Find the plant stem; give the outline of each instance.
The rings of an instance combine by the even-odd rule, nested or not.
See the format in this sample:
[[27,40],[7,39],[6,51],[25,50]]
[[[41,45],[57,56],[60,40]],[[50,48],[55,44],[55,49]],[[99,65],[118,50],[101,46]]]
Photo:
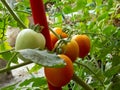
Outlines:
[[84,66],[86,68],[95,75],[95,77],[99,80],[101,84],[105,87],[101,79],[97,76],[95,72],[93,72],[90,68],[85,65],[81,63],[75,62],[76,64]]
[[58,40],[62,38],[49,27],[49,30],[56,36]]
[[82,80],[81,81],[81,77],[80,79],[76,74],[73,74],[73,76],[72,80],[73,80],[81,86],[86,90],[93,90],[93,88],[91,87]]
[[8,50],[0,52],[0,54],[6,53],[14,50],[15,49],[10,49],[12,50]]
[[19,53],[15,52],[10,59],[7,64],[6,68],[9,68],[11,63],[14,59],[14,57]]
[[16,65],[6,68],[0,69],[0,73],[6,72],[20,67],[23,66],[27,65],[32,63],[32,61],[29,61]]
[[27,28],[21,20],[12,9],[8,4],[6,1],[7,0],[1,0],[1,1],[8,10],[13,17],[23,28]]

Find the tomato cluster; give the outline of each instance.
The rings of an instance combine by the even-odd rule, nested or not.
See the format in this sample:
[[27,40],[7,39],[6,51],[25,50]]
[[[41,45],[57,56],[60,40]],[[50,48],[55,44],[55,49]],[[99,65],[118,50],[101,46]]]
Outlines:
[[[67,33],[63,32],[61,28],[56,28],[52,31],[54,31],[54,33],[50,32],[51,33],[50,35],[52,42],[53,49],[57,47],[57,48],[58,49],[62,51],[60,52],[55,51],[58,53],[64,54],[68,56],[72,61],[73,63],[77,58],[78,57],[83,58],[88,55],[88,54],[90,50],[90,40],[88,36],[84,34],[82,35],[78,35],[80,34],[72,36],[71,39],[68,39],[68,35],[69,36]],[[61,39],[59,41],[56,35],[53,34],[56,33],[59,37],[60,35]],[[56,46],[60,46],[58,47]]]
[[[66,63],[67,65],[65,67],[61,68],[51,68],[45,67],[44,69],[45,75],[48,81],[49,90],[62,90],[61,87],[67,84],[72,78],[74,71],[73,67],[73,63],[78,57],[83,58],[88,55],[88,54],[90,50],[90,40],[88,36],[86,35],[75,35],[71,37],[71,39],[68,38],[69,35],[67,33],[63,32],[61,28],[56,28],[52,31],[54,31],[54,33],[53,32],[50,32],[50,34],[52,42],[53,50],[57,53],[59,57],[63,59]],[[54,34],[55,32],[60,38],[60,39],[59,41],[58,37]]]
[[[88,36],[86,35],[75,35],[70,38],[68,38],[69,35],[67,33],[63,32],[61,28],[55,28],[54,27],[53,32],[50,32],[50,36],[52,45],[53,51],[57,53],[58,57],[65,61],[66,65],[64,67],[60,68],[56,68],[44,67],[44,72],[47,79],[48,83],[49,90],[62,90],[62,86],[64,86],[69,83],[72,78],[74,71],[73,63],[78,57],[83,58],[88,55],[88,54],[90,50],[90,40]],[[25,29],[20,32],[17,37],[15,47],[16,50],[26,49],[28,48],[33,49],[37,48],[44,49],[46,41],[44,36],[40,33],[38,33],[30,29]]]

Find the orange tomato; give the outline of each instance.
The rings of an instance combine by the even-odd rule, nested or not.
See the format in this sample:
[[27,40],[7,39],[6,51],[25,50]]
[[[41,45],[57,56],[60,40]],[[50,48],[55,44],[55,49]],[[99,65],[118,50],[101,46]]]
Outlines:
[[[56,28],[53,29],[54,32],[62,38],[65,38],[69,36],[64,32],[63,32],[61,28],[56,27]],[[55,33],[50,32],[50,36],[52,44],[52,48],[54,48],[55,43],[59,40],[58,39],[54,34]]]
[[61,48],[57,48],[63,50],[61,51],[63,55],[64,54],[67,55],[72,61],[73,63],[77,58],[78,56],[79,58],[79,47],[76,41],[74,40],[72,40],[67,43],[68,44],[63,43],[60,47]]
[[88,54],[90,50],[90,40],[88,36],[86,35],[76,35],[71,38],[74,40],[78,43],[79,47],[79,57],[82,58],[83,58],[88,55]]
[[49,83],[53,86],[57,87],[61,87],[67,84],[67,82],[68,84],[71,79],[73,75],[73,73],[74,71],[72,62],[69,57],[68,57],[65,55],[62,54],[58,55],[58,56],[63,59],[66,63],[66,66],[65,66],[61,68],[53,68],[45,67],[44,69],[45,75]]

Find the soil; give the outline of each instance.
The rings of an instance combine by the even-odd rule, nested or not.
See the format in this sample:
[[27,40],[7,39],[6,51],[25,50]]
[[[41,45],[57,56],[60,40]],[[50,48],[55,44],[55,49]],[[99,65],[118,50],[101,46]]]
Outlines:
[[[0,88],[4,87],[18,83],[22,81],[31,77],[31,75],[27,70],[33,68],[31,67],[35,65],[33,63],[19,68],[18,68],[11,71],[12,75],[10,74],[9,73],[6,79],[5,77],[5,80],[1,82],[0,83]],[[44,76],[44,75],[43,71],[44,73],[43,69],[44,68],[41,69],[37,72],[31,73],[35,76],[39,76],[40,77]],[[27,69],[27,68],[28,68],[29,69]],[[9,77],[9,75],[10,75],[10,76]]]

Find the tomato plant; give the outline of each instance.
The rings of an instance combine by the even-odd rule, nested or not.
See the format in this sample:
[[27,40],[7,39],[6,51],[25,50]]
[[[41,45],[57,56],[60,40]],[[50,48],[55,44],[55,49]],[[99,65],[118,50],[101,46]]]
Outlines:
[[[41,23],[45,24],[44,30],[45,30],[47,25],[50,29],[55,29],[53,28],[60,27],[57,31],[50,32],[51,36],[51,42],[49,36],[49,35],[44,32],[44,36],[48,37],[46,43],[53,43],[52,47],[53,51],[48,51],[46,45],[45,47],[42,42],[41,44],[34,40],[35,44],[34,45],[32,41],[28,46],[28,42],[26,45],[30,48],[36,47],[38,45],[43,46],[41,49],[45,49],[47,51],[41,50],[37,51],[33,49],[22,51],[24,51],[23,56],[28,58],[32,58],[32,62],[34,61],[35,65],[28,71],[32,77],[28,79],[23,80],[22,82],[11,85],[5,86],[7,87],[0,86],[0,89],[5,90],[12,90],[18,88],[19,90],[24,89],[32,89],[30,90],[39,89],[48,89],[49,87],[47,81],[46,83],[47,79],[44,74],[43,77],[33,76],[33,74],[35,72],[42,69],[41,67],[46,66],[46,68],[50,68],[50,66],[55,69],[61,69],[61,64],[63,65],[61,58],[57,57],[58,53],[54,52],[54,45],[58,40],[58,39],[62,40],[64,38],[71,39],[73,36],[76,42],[78,38],[81,38],[78,44],[80,49],[80,56],[72,63],[74,68],[74,73],[71,80],[61,88],[51,85],[51,88],[57,88],[65,90],[84,90],[82,89],[91,90],[119,90],[120,86],[120,48],[120,22],[119,18],[120,10],[119,0],[43,0],[44,5],[44,9],[42,13],[44,13],[47,17],[48,25],[44,23],[47,21],[42,18],[41,13],[37,7],[35,11],[39,13],[41,17],[38,15],[39,19],[35,17],[35,13],[33,19],[32,18],[33,15],[29,0],[1,0],[0,5],[0,58],[8,61],[7,67],[0,69],[1,74],[5,72],[31,63],[31,62],[18,63],[19,61],[13,46],[11,47],[7,39],[6,33],[8,28],[6,27],[10,26],[13,28],[19,28],[20,30],[34,27],[34,23],[39,24],[32,19],[36,21],[41,19]],[[71,53],[76,49],[75,45],[71,51],[71,49],[65,50]],[[71,41],[64,45],[64,48],[68,47]],[[24,43],[18,46],[23,49]],[[26,38],[20,40],[27,42]],[[31,34],[29,40],[33,40]],[[16,66],[11,66],[13,62]],[[76,57],[74,52],[72,56]],[[58,84],[56,80],[54,83]],[[42,39],[40,37],[38,41]],[[65,34],[62,36],[63,32]],[[34,5],[35,7],[38,5]],[[50,46],[49,48],[51,48],[51,44]],[[40,0],[33,0],[38,1]],[[87,35],[89,38],[88,40]],[[39,4],[41,3],[36,3]],[[0,84],[1,86],[1,81]],[[58,73],[60,73],[56,71]]]

